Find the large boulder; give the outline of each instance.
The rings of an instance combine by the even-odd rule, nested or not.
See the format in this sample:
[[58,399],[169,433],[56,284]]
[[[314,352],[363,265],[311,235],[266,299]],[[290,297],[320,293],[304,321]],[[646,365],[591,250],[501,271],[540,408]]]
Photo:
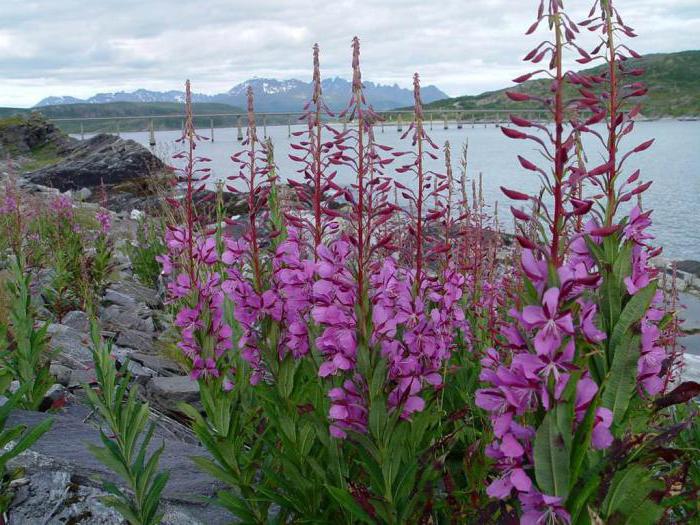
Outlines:
[[34,183],[57,188],[63,191],[99,186],[103,182],[107,185],[119,184],[130,180],[143,178],[161,171],[165,168],[163,162],[146,148],[134,141],[107,134],[100,134],[81,142],[64,158],[57,163],[27,174],[30,181]]

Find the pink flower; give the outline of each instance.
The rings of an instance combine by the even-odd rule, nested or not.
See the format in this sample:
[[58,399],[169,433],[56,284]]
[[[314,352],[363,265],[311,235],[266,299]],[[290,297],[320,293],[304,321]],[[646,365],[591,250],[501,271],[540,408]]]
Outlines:
[[560,347],[562,340],[562,335],[572,335],[574,331],[571,313],[558,313],[559,293],[559,288],[551,288],[544,293],[542,300],[542,306],[525,306],[522,315],[522,320],[528,329],[538,329],[534,342],[535,348],[538,354],[545,354],[552,355]]
[[594,321],[597,313],[597,307],[596,303],[580,301],[581,308],[580,317],[580,324],[582,333],[587,341],[592,344],[596,344],[601,342],[607,338],[606,334],[598,329],[595,325]]
[[96,212],[96,219],[100,225],[101,231],[105,236],[110,232],[111,228],[111,214],[107,211],[100,210]]
[[519,496],[524,512],[520,520],[520,525],[540,525],[571,524],[571,517],[564,507],[562,498],[543,494],[533,491],[522,493]]
[[599,450],[607,448],[612,444],[613,438],[610,429],[613,419],[613,414],[609,409],[602,407],[598,407],[596,410],[595,422],[592,434],[592,444],[593,448]]
[[198,380],[201,378],[206,378],[219,377],[219,370],[217,369],[215,360],[211,358],[204,359],[198,356],[194,361],[192,370],[190,374],[193,380]]
[[637,244],[644,244],[644,240],[653,239],[654,237],[645,231],[651,224],[650,216],[651,212],[649,211],[643,213],[639,207],[635,206],[631,211],[629,217],[629,221],[623,230],[624,239],[633,241]]

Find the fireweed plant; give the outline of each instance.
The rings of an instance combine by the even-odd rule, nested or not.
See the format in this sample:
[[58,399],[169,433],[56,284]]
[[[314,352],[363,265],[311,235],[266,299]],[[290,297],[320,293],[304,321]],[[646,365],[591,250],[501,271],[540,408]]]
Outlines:
[[[199,137],[193,125],[189,81],[179,176],[182,198],[168,200],[182,220],[167,227],[162,264],[191,377],[199,383],[203,411],[182,407],[210,456],[194,461],[230,487],[218,494],[217,501],[246,523],[341,522],[347,523],[492,522],[519,518],[522,523],[587,523],[628,519],[634,510],[643,522],[655,523],[665,511],[658,496],[676,481],[688,451],[659,454],[678,433],[691,429],[673,408],[693,396],[695,385],[686,385],[670,393],[672,367],[663,344],[673,315],[665,315],[648,260],[657,252],[648,247],[649,213],[637,207],[626,217],[618,207],[649,186],[631,187],[640,175],[620,178],[625,161],[650,143],[617,156],[620,139],[631,132],[635,110],[624,110],[626,100],[643,93],[643,87],[624,83],[623,49],[612,36],[631,33],[608,3],[596,3],[589,20],[577,25],[566,15],[559,0],[541,4],[532,33],[544,22],[554,34],[526,57],[550,66],[517,79],[521,83],[540,72],[552,78],[551,94],[541,99],[518,90],[508,95],[516,101],[539,101],[551,112],[552,127],[512,116],[513,128],[502,128],[508,137],[537,143],[548,168],[520,156],[521,167],[539,176],[543,187],[535,196],[504,188],[506,195],[525,206],[511,209],[517,221],[517,243],[509,250],[500,234],[496,211],[486,212],[480,181],[473,180],[469,199],[465,149],[460,179],[454,180],[450,148],[445,148],[445,174],[427,168],[441,153],[424,129],[419,77],[414,77],[414,119],[403,139],[410,139],[410,151],[394,151],[376,141],[374,129],[380,118],[363,97],[359,39],[352,40],[352,97],[338,117],[349,123],[341,132],[328,123],[332,115],[323,100],[318,46],[313,49],[313,90],[290,154],[303,180],[290,182],[292,199],[283,200],[271,144],[257,137],[252,89],[248,91],[248,127],[242,150],[231,155],[235,170],[226,187],[246,205],[242,216],[225,217],[219,204],[216,224],[207,226],[198,211],[210,172],[196,152]],[[563,71],[564,54],[574,50],[584,63],[605,58],[608,72],[586,76]],[[606,149],[604,163],[588,169],[581,135],[599,136]],[[575,42],[581,26],[602,32],[603,44],[590,54]],[[346,188],[335,180],[341,170],[354,178]]]
[[[560,0],[539,3],[537,19],[527,34],[545,22],[553,34],[524,58],[537,64],[546,59],[549,66],[514,80],[522,83],[538,72],[551,77],[550,96],[539,98],[518,90],[507,95],[515,101],[539,101],[549,112],[554,125],[549,127],[511,116],[515,128],[501,128],[508,138],[535,142],[549,167],[545,168],[519,156],[521,167],[540,176],[546,193],[533,196],[503,188],[504,193],[514,201],[535,203],[527,210],[512,208],[518,224],[524,285],[517,306],[501,326],[501,338],[482,361],[482,379],[488,386],[477,393],[477,404],[491,414],[494,438],[487,452],[499,472],[486,491],[496,499],[518,499],[522,523],[609,523],[631,519],[636,523],[657,523],[664,513],[666,480],[674,480],[673,453],[661,469],[658,448],[673,438],[674,430],[664,427],[669,415],[660,410],[688,399],[683,393],[697,392],[698,385],[689,384],[661,399],[671,365],[661,341],[661,330],[670,320],[664,313],[654,274],[647,259],[660,252],[649,247],[650,214],[635,206],[627,217],[617,206],[648,188],[649,183],[630,189],[639,176],[639,170],[622,180],[623,165],[629,157],[650,147],[650,140],[619,156],[620,140],[632,131],[638,107],[625,111],[626,101],[647,92],[639,83],[624,84],[626,77],[641,73],[624,69],[623,62],[632,51],[615,41],[619,34],[634,36],[609,1],[596,2],[583,25],[600,34],[601,42],[591,54],[575,43],[580,27],[568,17]],[[604,163],[588,170],[576,154],[577,135],[585,132],[599,138],[606,151]],[[583,64],[601,57],[607,65],[597,73],[587,76],[563,71],[564,53],[575,51]],[[598,193],[584,199],[580,186]],[[606,122],[604,133],[594,125]]]

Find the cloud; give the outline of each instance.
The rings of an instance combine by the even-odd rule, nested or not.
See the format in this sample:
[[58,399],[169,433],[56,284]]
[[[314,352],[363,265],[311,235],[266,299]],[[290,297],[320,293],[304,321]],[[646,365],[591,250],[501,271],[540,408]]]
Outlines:
[[[183,3],[165,0],[1,0],[0,7],[0,106],[30,106],[46,95],[89,96],[97,92],[137,89],[179,89],[188,76],[198,92],[217,93],[253,76],[310,78],[310,48],[315,41],[321,45],[323,75],[349,77],[351,38],[357,34],[362,40],[363,76],[369,80],[409,86],[412,73],[419,70],[426,84],[433,83],[451,95],[472,94],[501,87],[526,69],[519,59],[539,40],[521,36],[535,15],[536,3],[525,0],[446,0],[436,3],[419,0],[337,0],[329,3],[316,0],[191,0]],[[658,52],[700,48],[700,3],[695,0],[617,0],[616,6],[641,36],[634,42],[640,52]],[[573,19],[585,17],[585,7],[571,3]]]

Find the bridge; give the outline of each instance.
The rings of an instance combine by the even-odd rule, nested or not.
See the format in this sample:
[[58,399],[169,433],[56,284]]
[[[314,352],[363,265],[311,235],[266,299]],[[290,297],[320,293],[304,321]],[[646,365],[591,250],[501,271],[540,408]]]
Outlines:
[[[78,135],[84,140],[86,133],[110,133],[119,135],[123,131],[133,131],[150,132],[149,143],[155,145],[158,132],[184,129],[184,114],[156,115],[53,118],[48,119],[70,133]],[[440,126],[444,129],[496,125],[508,125],[508,114],[515,114],[536,122],[546,122],[548,118],[548,111],[541,109],[424,109],[425,126],[431,130]],[[237,128],[237,140],[242,141],[244,137],[244,129],[247,124],[247,114],[240,112],[231,113],[210,113],[193,115],[195,126],[199,129],[209,128],[211,141],[215,140],[215,128]],[[256,126],[261,129],[267,138],[267,126],[287,126],[287,136],[291,138],[292,126],[300,124],[301,112],[256,112]],[[376,126],[382,133],[388,128],[402,132],[405,126],[413,122],[413,112],[409,110],[390,110],[376,112],[383,118]],[[345,128],[352,125],[351,121],[336,117],[327,117],[325,121]]]

